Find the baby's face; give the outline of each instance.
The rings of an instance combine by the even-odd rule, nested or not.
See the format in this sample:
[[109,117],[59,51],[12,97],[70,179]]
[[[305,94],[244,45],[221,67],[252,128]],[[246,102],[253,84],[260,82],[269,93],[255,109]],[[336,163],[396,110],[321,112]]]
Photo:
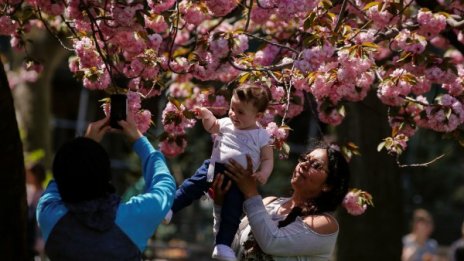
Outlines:
[[242,102],[234,95],[231,100],[229,112],[229,117],[232,121],[233,125],[238,129],[243,130],[247,130],[254,129],[258,128],[257,121],[259,117],[259,113],[252,103],[248,102]]

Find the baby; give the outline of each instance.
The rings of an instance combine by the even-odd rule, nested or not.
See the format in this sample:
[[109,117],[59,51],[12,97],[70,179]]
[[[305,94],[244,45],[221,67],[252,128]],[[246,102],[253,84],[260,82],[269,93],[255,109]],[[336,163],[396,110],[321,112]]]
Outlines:
[[[165,219],[169,220],[171,215],[191,204],[194,200],[198,199],[208,191],[215,174],[224,173],[225,165],[232,158],[246,168],[247,164],[246,155],[250,155],[254,166],[253,177],[262,184],[266,183],[273,169],[273,151],[270,136],[265,129],[261,127],[258,121],[262,118],[269,102],[270,96],[269,92],[265,87],[246,85],[234,89],[230,104],[229,116],[218,120],[209,109],[202,107],[196,109],[197,118],[201,119],[205,130],[213,134],[217,134],[214,143],[211,158],[205,161],[192,177],[185,180],[177,190],[172,210]],[[224,204],[222,208],[219,229],[216,239],[212,257],[221,260],[237,260],[231,246],[240,221],[244,196],[233,183],[224,199]]]

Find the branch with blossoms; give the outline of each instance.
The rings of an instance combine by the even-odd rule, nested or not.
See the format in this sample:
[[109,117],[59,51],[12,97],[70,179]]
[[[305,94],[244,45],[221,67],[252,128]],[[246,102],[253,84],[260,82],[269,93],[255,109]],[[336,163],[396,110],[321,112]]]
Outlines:
[[271,136],[272,144],[274,148],[278,153],[279,159],[284,159],[288,158],[290,152],[290,148],[288,144],[285,142],[291,129],[291,128],[285,125],[278,126],[275,122],[271,122],[266,125],[266,130],[269,134]]
[[[25,46],[30,27],[45,28],[60,39],[72,41],[74,54],[69,61],[69,67],[86,89],[127,93],[137,116],[144,115],[141,123],[145,131],[149,126],[148,113],[143,111],[140,100],[163,94],[171,98],[163,113],[164,134],[160,136],[162,149],[171,156],[182,152],[187,145],[186,134],[194,123],[190,115],[193,107],[200,106],[219,108],[215,113],[219,118],[226,113],[231,90],[237,85],[248,84],[262,85],[271,90],[272,104],[267,111],[265,125],[273,134],[275,147],[285,156],[289,152],[285,141],[289,135],[286,123],[302,112],[307,100],[315,101],[318,119],[325,124],[338,126],[349,112],[345,108],[346,103],[362,102],[369,92],[375,92],[380,101],[391,109],[387,121],[392,126],[392,136],[384,138],[382,147],[398,155],[406,150],[408,141],[420,127],[452,136],[460,143],[463,139],[464,111],[464,58],[463,53],[464,33],[456,29],[462,27],[464,5],[458,1],[428,9],[427,1],[374,1],[264,0],[239,2],[234,0],[177,1],[173,0],[95,1],[86,0],[52,1],[28,1],[12,0],[0,2],[0,34],[11,36],[11,45],[17,49]],[[126,78],[128,82],[117,87],[117,77]],[[454,36],[449,44],[446,40],[448,33]],[[282,123],[274,123],[281,117]]]

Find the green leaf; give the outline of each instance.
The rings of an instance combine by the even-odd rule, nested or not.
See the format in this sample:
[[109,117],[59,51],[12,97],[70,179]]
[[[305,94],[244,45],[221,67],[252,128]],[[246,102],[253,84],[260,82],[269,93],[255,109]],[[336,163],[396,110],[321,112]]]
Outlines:
[[345,106],[344,108],[343,104],[338,110],[339,114],[343,116],[344,118],[346,115]]
[[175,50],[172,56],[173,57],[175,58],[179,56],[182,56],[190,52],[190,50],[186,48],[179,48]]
[[460,145],[464,147],[464,139],[459,139],[459,141],[458,141]]
[[198,54],[193,52],[194,53],[190,53],[188,56],[187,60],[192,63],[194,63],[200,61]]
[[287,156],[290,152],[290,147],[285,141],[282,145],[282,149]]
[[305,47],[309,47],[314,41],[318,39],[318,36],[311,34],[308,35],[303,38],[303,46]]
[[444,16],[448,19],[449,18],[451,18],[451,15],[449,13],[442,11],[436,13],[439,14],[440,14]]
[[324,8],[328,10],[329,9],[333,7],[331,6],[333,6],[331,1],[327,0],[322,0],[322,4]]
[[290,126],[289,128],[289,126],[284,124],[285,125],[282,125],[278,128],[281,129],[282,129],[290,131],[292,130]]
[[413,54],[409,52],[402,52],[401,56],[400,54],[400,59],[397,60],[397,62],[400,62],[405,60],[411,56]]
[[168,97],[169,102],[170,102],[176,106],[176,108],[180,110],[181,105],[180,101],[177,100],[172,97]]
[[382,143],[379,143],[377,147],[377,151],[380,152],[385,146],[385,142],[380,142]]
[[309,15],[304,21],[303,27],[306,32],[309,28],[311,28],[313,24],[316,17],[316,14],[313,12],[312,11]]
[[365,47],[376,50],[380,47],[376,44],[371,42],[364,42],[363,41],[362,46]]
[[394,144],[392,138],[388,137],[390,138],[386,138],[384,144],[385,142],[384,146],[385,144],[385,148],[389,150],[393,145]]
[[251,73],[247,72],[246,72],[241,75],[243,76],[240,76],[239,81],[240,84],[242,84],[250,77]]
[[111,101],[111,98],[107,97],[105,98],[101,98],[103,99],[98,100],[99,102],[108,103]]
[[362,10],[365,11],[369,9],[374,6],[377,6],[381,4],[380,2],[371,2],[366,5],[365,6]]
[[450,108],[449,107],[446,111],[446,119],[449,119],[452,113],[452,109]]
[[188,119],[194,119],[195,117],[195,113],[191,111],[187,110],[184,110],[183,113],[184,117],[186,117]]

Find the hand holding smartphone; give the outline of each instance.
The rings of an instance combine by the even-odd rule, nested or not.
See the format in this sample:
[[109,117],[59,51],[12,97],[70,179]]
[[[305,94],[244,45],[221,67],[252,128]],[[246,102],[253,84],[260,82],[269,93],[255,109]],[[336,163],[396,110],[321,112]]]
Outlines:
[[118,121],[122,120],[126,120],[127,114],[127,96],[124,94],[114,94],[110,96],[111,101],[110,124],[111,127],[117,129],[122,129],[122,128],[118,123]]

